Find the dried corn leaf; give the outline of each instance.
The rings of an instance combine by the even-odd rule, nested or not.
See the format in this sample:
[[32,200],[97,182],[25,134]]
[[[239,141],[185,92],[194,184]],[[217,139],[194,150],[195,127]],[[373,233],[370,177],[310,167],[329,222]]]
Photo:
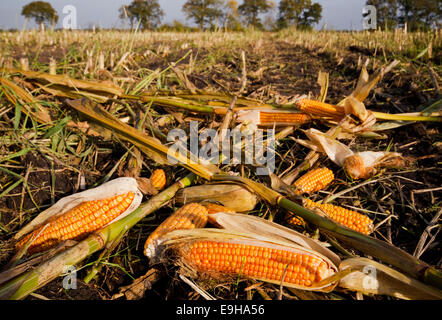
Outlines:
[[414,122],[398,121],[388,121],[390,122],[377,123],[370,128],[370,130],[376,132],[390,130],[404,126],[412,124]]
[[387,295],[402,299],[413,300],[438,300],[442,299],[442,292],[432,287],[428,286],[393,269],[372,260],[365,258],[352,258],[343,261],[339,266],[340,271],[349,268],[361,270],[353,272],[341,279],[338,286],[367,294]]
[[15,105],[19,100],[22,105],[24,109],[23,111],[34,118],[41,123],[48,123],[52,121],[51,117],[47,109],[35,100],[32,95],[11,81],[4,78],[0,77],[0,83],[6,96],[11,103]]
[[318,75],[318,80],[317,82],[320,86],[320,94],[318,100],[318,101],[325,102],[327,95],[329,84],[329,73],[321,71],[320,71]]
[[332,137],[316,129],[312,129],[306,130],[304,132],[312,143],[318,148],[313,151],[317,151],[319,150],[326,154],[331,160],[340,166],[342,166],[346,158],[354,154],[350,148],[336,140]]
[[116,86],[111,82],[107,81],[99,82],[101,81],[92,81],[80,80],[71,78],[66,75],[52,75],[47,73],[31,71],[27,71],[16,69],[3,69],[4,72],[9,73],[19,73],[26,77],[26,78],[38,80],[43,80],[50,84],[62,85],[71,88],[77,89],[81,89],[97,93],[106,93],[112,95],[120,96],[125,93],[120,87]]
[[[399,61],[395,60],[385,68],[384,68],[378,73],[371,77],[369,75],[365,66],[363,66],[356,88],[351,94],[350,96],[355,98],[361,102],[363,102],[368,96],[370,92],[384,76],[400,63]],[[343,100],[337,105],[343,106],[347,98]]]
[[349,96],[345,101],[344,105],[345,113],[348,114],[352,114],[359,118],[362,122],[368,121],[367,120],[369,116],[370,116],[369,111],[367,111],[364,104],[352,96]]
[[63,97],[73,99],[87,98],[93,100],[97,102],[103,103],[107,101],[109,97],[85,91],[73,89],[66,87],[58,85],[45,85],[38,83],[36,83],[42,90],[54,96]]
[[97,105],[93,106],[86,99],[82,100],[67,100],[68,105],[75,109],[83,115],[91,119],[96,123],[115,132],[122,139],[130,142],[136,146],[141,150],[149,157],[160,164],[167,164],[171,161],[188,169],[198,175],[208,180],[220,170],[215,166],[210,164],[200,164],[189,156],[189,154],[184,155],[177,150],[171,151],[168,147],[163,145],[158,139],[151,137],[122,122],[104,109]]

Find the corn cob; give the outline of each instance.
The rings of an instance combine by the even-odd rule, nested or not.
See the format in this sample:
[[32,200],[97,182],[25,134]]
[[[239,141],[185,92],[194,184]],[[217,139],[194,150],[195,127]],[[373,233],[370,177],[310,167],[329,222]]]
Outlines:
[[204,228],[207,223],[208,219],[208,210],[203,206],[197,203],[191,203],[184,206],[179,209],[158,226],[150,235],[147,239],[144,246],[144,251],[146,256],[150,257],[154,255],[155,249],[155,241],[162,236],[167,233],[174,230],[183,229],[187,229]]
[[196,240],[185,250],[181,252],[184,261],[192,266],[199,272],[212,272],[231,275],[241,275],[277,283],[283,280],[286,283],[304,287],[309,287],[335,273],[325,260],[318,256],[304,251],[297,251],[293,249],[276,245],[267,245],[262,243],[252,244],[235,240],[220,240],[216,241],[208,240]]
[[206,202],[204,203],[200,203],[208,210],[208,214],[212,214],[220,212],[229,213],[237,213],[234,210],[224,206],[212,203]]
[[305,222],[303,218],[297,216],[293,213],[289,211],[288,211],[286,215],[286,219],[287,223],[293,226],[301,226],[305,224]]
[[329,104],[323,102],[306,99],[301,99],[295,103],[299,110],[311,115],[321,117],[330,117],[336,120],[342,119],[345,115],[345,109],[342,107]]
[[260,125],[267,125],[272,126],[273,124],[286,125],[304,124],[309,122],[313,119],[308,114],[302,113],[292,113],[270,112],[260,112]]
[[157,190],[161,190],[165,187],[166,183],[166,175],[164,170],[162,169],[156,169],[152,174],[151,178],[150,179],[152,184]]
[[373,232],[373,221],[366,216],[354,211],[350,210],[337,206],[329,204],[319,204],[308,199],[304,199],[304,204],[306,207],[317,208],[327,215],[330,219],[343,225],[349,228],[357,231],[367,235]]
[[103,227],[115,219],[129,208],[136,195],[132,192],[111,197],[106,199],[84,202],[73,208],[60,216],[56,217],[44,225],[38,228],[26,236],[17,243],[17,248],[21,248],[23,245],[27,244],[30,239],[34,238],[28,249],[28,253],[34,253],[46,250],[56,245],[62,241],[70,239],[79,239]]
[[310,171],[297,180],[294,184],[297,190],[296,191],[297,194],[319,192],[317,191],[321,190],[331,183],[334,179],[334,174],[330,169],[326,168],[319,168]]

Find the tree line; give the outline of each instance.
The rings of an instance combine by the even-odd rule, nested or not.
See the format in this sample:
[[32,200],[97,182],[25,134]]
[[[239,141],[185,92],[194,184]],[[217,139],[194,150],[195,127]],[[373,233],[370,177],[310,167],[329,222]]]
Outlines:
[[[311,28],[322,19],[322,6],[309,0],[281,0],[278,7],[272,0],[244,0],[241,5],[235,0],[187,0],[181,9],[187,19],[191,21],[201,30],[221,28],[237,31],[250,27],[265,30],[278,29],[294,25],[300,28]],[[173,25],[161,25],[165,14],[157,0],[134,0],[129,4],[119,8],[119,18],[130,23],[131,28],[136,27],[149,30],[162,29],[195,29],[184,25],[180,22],[174,21]],[[56,12],[49,3],[42,1],[35,1],[23,6],[22,15],[29,19],[34,19],[41,27],[45,24],[54,24],[59,20]],[[277,9],[278,13],[276,18],[266,16],[263,22],[263,16],[273,13]]]
[[442,1],[438,0],[367,0],[365,4],[375,6],[377,10],[377,25],[384,30],[407,27],[407,29],[412,31],[417,30],[423,30],[428,29],[440,23],[442,15]]
[[[165,15],[158,0],[133,0],[130,4],[122,6],[119,10],[119,18],[129,22],[132,28],[136,27],[149,30],[174,30],[178,31],[199,29],[203,30],[221,28],[237,31],[250,27],[262,30],[276,30],[294,26],[300,29],[310,29],[322,19],[322,6],[318,3],[311,0],[280,0],[278,6],[273,0],[243,0],[242,5],[235,0],[187,0],[181,9],[187,19],[196,24],[197,28],[193,28],[186,26],[180,22],[176,21],[171,25],[163,25],[162,21]],[[406,26],[410,31],[428,29],[440,22],[442,9],[442,1],[438,0],[367,0],[366,4],[375,6],[377,10],[377,20],[378,26],[384,29],[389,29]],[[23,6],[22,15],[29,19],[34,19],[42,28],[44,24],[56,24],[59,16],[49,3],[42,1],[35,1]],[[276,18],[271,15],[277,11]]]
[[[278,9],[278,16],[276,21],[262,21],[262,16],[274,10],[276,6],[275,2],[268,0],[244,0],[240,6],[237,0],[189,0],[182,6],[182,11],[187,19],[195,23],[202,30],[218,28],[219,27],[231,30],[240,30],[245,27],[254,27],[258,29],[267,29],[282,28],[291,25],[295,25],[302,28],[309,28],[318,23],[322,17],[322,6],[318,3],[314,3],[310,0],[281,0]],[[143,29],[154,29],[160,27],[164,14],[157,0],[134,0],[131,4],[120,7],[120,18],[129,20],[132,27],[138,22]]]

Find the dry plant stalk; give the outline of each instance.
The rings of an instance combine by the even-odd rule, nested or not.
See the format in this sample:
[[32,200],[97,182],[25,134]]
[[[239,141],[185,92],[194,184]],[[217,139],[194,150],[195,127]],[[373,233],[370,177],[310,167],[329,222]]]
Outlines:
[[364,258],[352,258],[344,260],[340,265],[338,269],[343,270],[351,269],[355,270],[341,279],[339,283],[340,287],[359,292],[369,295],[373,294],[380,295],[387,295],[401,299],[412,300],[442,300],[442,292],[432,287],[426,285],[414,279],[391,268],[370,259]]

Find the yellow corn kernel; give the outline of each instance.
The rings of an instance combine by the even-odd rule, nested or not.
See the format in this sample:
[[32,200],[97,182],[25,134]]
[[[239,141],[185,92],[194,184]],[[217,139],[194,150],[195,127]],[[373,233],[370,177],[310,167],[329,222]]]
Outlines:
[[165,171],[162,169],[156,169],[152,174],[151,178],[150,179],[153,186],[158,190],[162,190],[165,186],[167,181]]
[[367,235],[373,232],[373,221],[366,216],[357,212],[341,207],[329,204],[319,204],[310,200],[311,199],[305,199],[305,207],[317,208],[327,215],[330,219],[347,227]]
[[195,268],[199,272],[212,272],[220,274],[233,275],[240,275],[259,279],[279,282],[284,279],[284,282],[300,286],[309,287],[334,273],[326,261],[318,256],[312,254],[297,252],[281,247],[270,247],[263,245],[253,245],[229,241],[221,241],[201,240],[193,242],[186,251],[181,252],[184,261]]
[[146,256],[150,256],[150,246],[153,245],[154,241],[170,231],[181,229],[187,229],[204,228],[207,223],[208,219],[208,210],[203,206],[197,203],[191,203],[184,206],[179,209],[159,225],[150,235],[147,239],[144,246],[144,251]]
[[43,251],[53,247],[62,241],[73,239],[80,239],[108,224],[128,209],[134,199],[135,195],[132,191],[128,193],[100,200],[90,201],[82,203],[60,216],[56,217],[44,225],[38,228],[26,236],[16,244],[18,249],[27,243],[30,239],[35,237],[28,249],[29,254]]
[[323,189],[331,183],[334,179],[334,174],[330,169],[326,168],[319,168],[310,171],[297,180],[294,184],[297,190],[297,194],[308,193],[312,193],[317,192]]

